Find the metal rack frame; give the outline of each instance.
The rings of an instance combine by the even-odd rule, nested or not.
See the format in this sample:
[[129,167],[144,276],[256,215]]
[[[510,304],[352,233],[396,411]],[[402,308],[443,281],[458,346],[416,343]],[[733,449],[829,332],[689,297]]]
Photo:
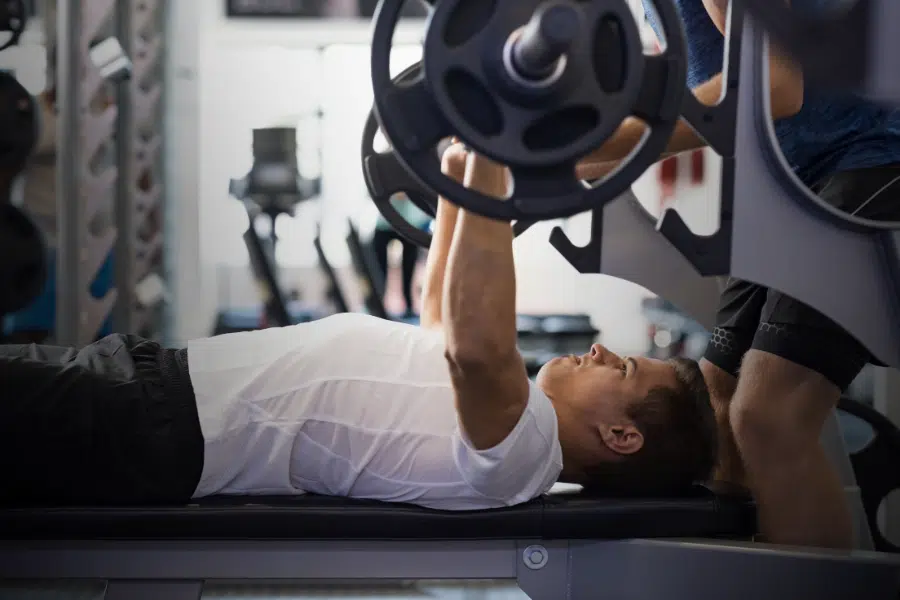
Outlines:
[[[161,107],[164,82],[162,46],[165,0],[73,0],[58,3],[56,39],[57,43],[59,127],[58,154],[58,248],[56,328],[55,343],[80,347],[94,340],[106,320],[113,315],[116,330],[151,336],[159,329],[159,297],[145,305],[136,293],[139,285],[153,275],[164,280],[162,207],[164,194],[160,156],[163,137]],[[106,81],[89,54],[92,46],[110,28],[132,63],[131,77],[117,85]],[[94,298],[89,288],[111,251],[115,253],[115,286],[101,298]],[[117,100],[115,105],[97,106],[96,98],[114,84]]]

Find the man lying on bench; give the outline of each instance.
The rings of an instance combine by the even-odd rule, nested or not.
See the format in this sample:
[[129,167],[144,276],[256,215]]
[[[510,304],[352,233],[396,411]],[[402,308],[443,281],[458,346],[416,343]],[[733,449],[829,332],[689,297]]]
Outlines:
[[[186,350],[164,349],[154,342],[127,335],[112,335],[80,350],[42,346],[9,346],[0,348],[0,378],[4,394],[0,407],[0,499],[6,504],[116,504],[185,503],[194,498],[220,494],[292,495],[306,492],[407,503],[447,510],[486,509],[526,502],[544,493],[558,480],[618,493],[659,493],[708,477],[715,459],[715,421],[702,376],[694,361],[621,358],[598,344],[580,356],[555,358],[530,382],[516,346],[515,283],[511,225],[465,212],[441,199],[428,260],[421,328],[360,314],[339,314],[316,322],[190,341]],[[444,156],[444,171],[469,186],[499,197],[506,188],[505,170],[454,145]]]

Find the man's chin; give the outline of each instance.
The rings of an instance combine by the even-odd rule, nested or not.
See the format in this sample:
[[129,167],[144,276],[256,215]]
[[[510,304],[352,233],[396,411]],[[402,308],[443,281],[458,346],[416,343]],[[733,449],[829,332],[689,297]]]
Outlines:
[[548,391],[545,384],[549,380],[549,376],[555,368],[559,369],[560,361],[565,357],[556,357],[542,365],[534,379],[535,382],[547,395]]

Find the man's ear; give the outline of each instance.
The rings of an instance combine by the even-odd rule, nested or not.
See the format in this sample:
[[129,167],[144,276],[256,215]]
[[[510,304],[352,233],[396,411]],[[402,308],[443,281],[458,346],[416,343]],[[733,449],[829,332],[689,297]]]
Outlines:
[[605,445],[618,454],[623,455],[630,455],[635,453],[643,447],[644,439],[642,434],[634,424],[621,424],[619,425],[603,425],[599,426],[601,437]]

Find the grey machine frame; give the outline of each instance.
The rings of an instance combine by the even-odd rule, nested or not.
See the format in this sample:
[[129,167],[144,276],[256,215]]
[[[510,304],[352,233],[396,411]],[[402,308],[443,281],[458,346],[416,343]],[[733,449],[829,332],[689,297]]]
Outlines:
[[[173,600],[198,600],[206,586],[228,583],[393,579],[512,579],[534,600],[599,600],[603,598],[690,598],[694,600],[896,598],[900,576],[900,559],[864,550],[841,552],[783,548],[729,541],[648,539],[589,541],[559,540],[307,540],[280,541],[230,540],[157,541],[111,540],[0,541],[0,578],[5,586],[29,580],[53,582],[63,590],[74,581],[103,581],[106,600],[135,600],[164,597]],[[779,288],[811,304],[852,331],[889,365],[900,366],[895,290],[881,265],[882,247],[895,239],[891,232],[868,232],[839,223],[789,178],[773,152],[764,89],[766,78],[764,35],[749,17],[744,23],[739,68],[742,83],[733,102],[737,133],[733,153],[726,152],[727,185],[733,187],[733,219],[740,224],[729,235],[727,253],[733,275]],[[720,274],[695,254],[682,255],[684,238],[666,235],[666,213],[659,226],[662,236],[632,199],[625,197],[603,208],[604,217],[628,225],[631,239],[616,238],[614,226],[599,242],[595,269],[582,264],[580,270],[606,273],[635,281],[665,296],[708,326],[715,296],[715,279],[700,276]],[[91,5],[109,7],[111,3],[80,0],[81,17],[61,10],[62,41],[84,60],[86,32],[78,26]],[[69,259],[75,273],[62,289],[81,294],[90,269],[100,265],[92,253],[82,252]],[[63,151],[78,139],[76,111],[86,91],[70,80],[66,89],[70,122],[64,136]],[[68,162],[60,180],[82,194],[100,184],[81,175],[85,166]],[[81,312],[71,307],[60,312],[67,342],[83,341]],[[69,248],[82,249],[87,229],[74,230],[87,218],[67,207]],[[853,301],[835,291],[835,277],[853,294]],[[635,254],[621,253],[621,243],[629,244]],[[103,247],[109,249],[114,241],[104,236]],[[87,209],[87,201],[80,200],[72,205]],[[87,318],[92,327],[99,322],[96,316]],[[96,136],[80,137],[93,145]],[[785,262],[788,249],[795,258]]]

